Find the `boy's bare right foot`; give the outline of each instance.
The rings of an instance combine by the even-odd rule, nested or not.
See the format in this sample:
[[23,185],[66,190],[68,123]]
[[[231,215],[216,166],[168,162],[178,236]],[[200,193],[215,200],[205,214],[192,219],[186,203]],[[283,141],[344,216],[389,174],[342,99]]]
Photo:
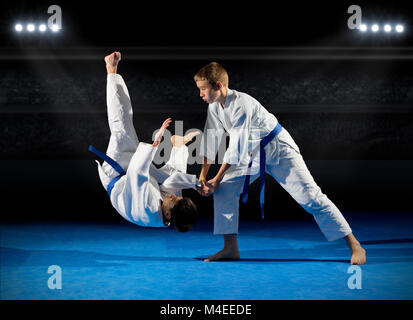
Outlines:
[[105,57],[104,59],[106,63],[106,67],[107,71],[108,74],[113,73],[117,73],[117,68],[118,64],[121,59],[121,53],[119,52],[113,52],[113,53]]
[[238,260],[240,259],[240,255],[237,243],[237,235],[235,234],[228,234],[224,235],[224,249],[223,249],[217,253],[203,260],[206,262],[222,260],[226,259],[233,260]]
[[217,253],[203,260],[206,262],[222,260],[226,259],[231,260],[238,260],[240,259],[240,255],[238,249],[239,248],[225,248],[223,249]]

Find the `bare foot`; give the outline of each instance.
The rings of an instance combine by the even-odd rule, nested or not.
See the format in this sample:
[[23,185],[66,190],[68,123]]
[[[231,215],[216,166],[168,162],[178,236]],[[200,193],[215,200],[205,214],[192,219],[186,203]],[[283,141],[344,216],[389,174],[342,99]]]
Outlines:
[[113,53],[105,57],[104,60],[106,63],[106,68],[108,73],[117,73],[117,68],[118,64],[121,59],[121,53],[119,52],[113,52]]
[[195,131],[197,132],[192,132],[184,136],[184,144],[185,144],[191,141],[193,138],[201,133],[200,131]]
[[351,247],[352,256],[351,257],[351,264],[354,265],[362,265],[366,263],[366,251],[360,246],[362,245],[356,245]]
[[231,260],[238,260],[240,259],[240,255],[238,249],[239,248],[225,248],[223,249],[217,253],[203,260],[206,262],[215,261],[226,259]]
[[189,142],[196,136],[200,134],[199,130],[198,132],[192,132],[183,137],[182,136],[174,135],[171,138],[171,142],[174,147],[180,147]]

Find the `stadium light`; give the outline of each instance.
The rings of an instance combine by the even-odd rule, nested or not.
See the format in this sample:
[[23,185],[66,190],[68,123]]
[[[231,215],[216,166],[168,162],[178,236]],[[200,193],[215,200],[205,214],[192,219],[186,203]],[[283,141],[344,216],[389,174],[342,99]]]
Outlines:
[[396,32],[400,33],[404,31],[404,26],[400,24],[397,24],[395,30],[396,28]]
[[29,24],[27,25],[27,29],[30,33],[31,32],[35,31],[35,25],[33,24]]
[[21,32],[23,30],[23,26],[22,25],[18,23],[18,24],[15,25],[15,29],[17,32]]
[[379,26],[377,24],[373,24],[375,25],[372,25],[371,30],[374,32],[378,32],[379,30]]
[[53,24],[51,29],[52,29],[53,32],[58,32],[59,30],[59,28],[57,24]]
[[396,32],[399,33],[405,32],[404,27],[402,24],[393,25],[390,23],[386,23],[382,25],[376,23],[369,25],[365,23],[361,24],[360,24],[358,28],[360,32],[361,32],[365,33],[369,31],[375,34],[381,32],[379,31],[383,31],[388,34]]

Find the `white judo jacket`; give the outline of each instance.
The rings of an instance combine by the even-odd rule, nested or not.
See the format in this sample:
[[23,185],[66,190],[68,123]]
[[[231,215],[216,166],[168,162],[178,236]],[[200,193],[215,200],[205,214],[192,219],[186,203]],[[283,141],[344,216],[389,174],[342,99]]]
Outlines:
[[[220,145],[224,131],[228,133],[230,138],[229,145],[223,157],[222,161],[232,165],[224,177],[224,181],[235,176],[240,176],[248,174],[255,174],[259,173],[259,148],[261,139],[268,135],[276,126],[278,122],[277,118],[263,107],[256,99],[245,93],[239,92],[228,88],[224,110],[218,101],[208,105],[207,117],[201,142],[200,155],[214,161]],[[265,148],[267,159],[272,162],[277,161],[280,148],[279,144],[280,142],[289,146],[299,152],[298,147],[288,132],[283,128],[281,131]],[[248,165],[251,159],[253,159],[252,167],[248,171]]]
[[[132,107],[127,87],[120,74],[108,74],[107,81],[107,103],[108,119],[111,135],[106,154],[118,163],[126,172],[115,184],[111,192],[110,200],[113,206],[122,217],[131,222],[140,226],[151,227],[166,227],[163,222],[163,217],[161,209],[161,200],[170,192],[180,197],[182,189],[195,189],[199,182],[195,175],[186,174],[187,166],[188,150],[187,146],[173,147],[168,162],[161,168],[156,168],[152,163],[158,148],[147,143],[139,142],[132,120]],[[101,165],[97,160],[98,172],[103,187],[107,190],[109,183],[120,174],[106,162]]]
[[[188,153],[186,145],[179,148],[174,147],[169,161],[164,167],[157,169],[152,163],[154,157],[158,148],[146,143],[140,142],[136,151],[131,159],[125,175],[120,178],[116,183],[112,190],[110,200],[113,206],[122,217],[131,222],[140,226],[151,227],[167,227],[163,222],[163,218],[161,208],[161,201],[166,195],[171,193],[180,196],[182,189],[195,189],[199,183],[195,175],[187,174],[178,170],[177,166],[183,167],[182,162],[175,161],[177,157],[183,159],[182,154]],[[107,175],[100,164],[98,163],[99,176],[103,186],[106,190],[109,183],[117,174]]]

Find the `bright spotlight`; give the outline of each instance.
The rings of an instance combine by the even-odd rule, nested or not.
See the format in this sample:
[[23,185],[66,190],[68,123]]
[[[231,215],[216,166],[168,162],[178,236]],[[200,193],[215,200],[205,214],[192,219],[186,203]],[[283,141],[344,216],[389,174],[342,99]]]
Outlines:
[[396,29],[396,31],[400,33],[404,31],[404,29],[403,25],[399,25],[401,24],[397,25],[395,29]]
[[379,30],[379,26],[377,24],[373,24],[375,25],[372,25],[371,29],[373,32],[377,32]]
[[390,32],[392,29],[391,25],[387,24],[384,26],[384,31],[386,32]]
[[19,32],[23,31],[23,26],[21,24],[17,24],[15,25],[15,29],[18,33]]
[[44,32],[45,32],[47,28],[45,24],[41,24],[39,27],[39,31]]
[[29,32],[33,32],[35,29],[35,25],[33,24],[29,24],[27,25],[27,29]]
[[58,32],[59,30],[59,28],[57,24],[53,24],[51,29],[52,29],[53,32]]
[[360,31],[364,32],[367,31],[367,25],[365,24],[361,24],[359,28],[360,30]]

